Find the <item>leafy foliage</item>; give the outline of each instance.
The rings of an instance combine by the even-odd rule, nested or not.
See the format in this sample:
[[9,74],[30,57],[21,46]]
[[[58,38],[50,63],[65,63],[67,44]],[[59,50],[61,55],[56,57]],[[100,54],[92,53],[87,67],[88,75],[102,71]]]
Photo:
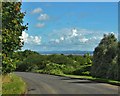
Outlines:
[[[56,74],[56,75],[60,74],[82,74],[80,75],[84,74],[84,76],[86,71],[87,75],[88,75],[89,72],[87,71],[90,71],[90,67],[89,69],[88,66],[91,67],[92,63],[92,56],[91,56],[88,54],[87,54],[83,56],[78,56],[70,55],[72,56],[62,55],[64,54],[60,55],[56,54],[50,55],[41,55],[36,52],[28,50],[23,51],[15,52],[14,55],[15,58],[18,58],[19,61],[17,65],[17,69],[15,70],[20,71],[29,71],[43,73],[52,74]],[[76,73],[74,72],[77,70],[80,70],[81,67],[82,72],[80,71],[79,71]],[[82,71],[84,71],[85,69],[85,72]]]
[[118,80],[120,80],[120,40],[118,43],[118,58],[117,62],[118,66]]
[[9,73],[15,69],[16,68],[15,64],[16,65],[14,61],[16,60],[12,60],[12,58],[13,52],[18,50],[22,47],[23,43],[23,41],[22,43],[20,37],[22,33],[22,30],[23,32],[26,28],[27,30],[27,25],[23,25],[23,19],[25,15],[26,14],[20,11],[21,9],[21,3],[19,2],[3,2],[2,5],[2,61],[3,59],[2,66],[2,72],[5,73]]
[[118,62],[117,64],[118,56],[118,44],[117,40],[114,35],[115,34],[107,34],[109,35],[104,35],[104,37],[99,44],[95,49],[93,57],[93,64],[91,72],[92,76],[96,77],[100,77],[109,79],[113,79],[118,80]]
[[46,66],[43,70],[43,73],[51,74],[60,75],[58,74],[63,74],[62,70],[64,66],[65,65],[61,65],[49,62],[50,63],[46,64]]
[[73,70],[73,74],[78,75],[86,75],[84,76],[90,75],[91,65],[85,65],[87,66],[82,66],[78,69],[74,71]]

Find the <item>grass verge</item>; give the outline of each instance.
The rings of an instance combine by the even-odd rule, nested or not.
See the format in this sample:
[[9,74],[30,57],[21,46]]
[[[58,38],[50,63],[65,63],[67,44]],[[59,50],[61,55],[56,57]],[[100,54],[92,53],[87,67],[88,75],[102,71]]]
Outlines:
[[25,93],[26,89],[26,84],[25,83],[21,78],[21,77],[14,75],[16,74],[11,73],[10,74],[4,75],[2,77],[2,96],[6,96],[7,95],[8,96],[8,94],[14,96],[20,96]]
[[[62,76],[72,78],[84,79],[85,81],[85,79],[88,80],[89,80],[97,82],[107,83],[110,84],[120,86],[120,81],[113,80],[101,78],[95,78],[91,76],[85,76],[73,75],[63,74],[65,73],[61,74],[62,73],[56,73],[56,70],[53,75],[50,71],[49,74],[51,75]],[[47,72],[42,71],[44,70],[39,70],[35,71],[36,73],[47,74],[49,73]]]
[[115,85],[120,86],[120,81],[111,80],[109,79],[99,78],[95,78],[91,76],[81,76],[75,75],[71,75],[70,75],[65,74],[60,76],[63,76],[71,78],[76,78],[81,79],[92,80],[93,81],[106,83]]

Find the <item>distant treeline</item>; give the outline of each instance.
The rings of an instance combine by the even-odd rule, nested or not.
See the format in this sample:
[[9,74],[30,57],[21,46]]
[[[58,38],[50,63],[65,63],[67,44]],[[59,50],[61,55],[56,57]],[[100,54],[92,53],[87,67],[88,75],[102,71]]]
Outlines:
[[73,50],[69,50],[67,51],[40,51],[39,53],[43,55],[49,55],[54,54],[58,54],[71,55],[69,54],[74,55],[83,55],[89,53],[91,55],[93,55],[93,51],[85,51]]
[[58,54],[46,55],[42,55],[34,51],[32,51],[28,50],[15,52],[13,58],[18,60],[16,70],[19,71],[29,71],[42,73],[49,74],[54,74],[58,75],[63,74],[82,75],[89,75],[94,77],[103,78],[109,79],[120,80],[119,76],[120,64],[119,66],[120,60],[120,55],[119,57],[120,51],[120,44],[115,37],[114,34],[107,34],[109,35],[104,35],[103,39],[101,40],[99,44],[95,49],[92,57],[89,53],[82,55],[84,56],[76,55],[70,55]]

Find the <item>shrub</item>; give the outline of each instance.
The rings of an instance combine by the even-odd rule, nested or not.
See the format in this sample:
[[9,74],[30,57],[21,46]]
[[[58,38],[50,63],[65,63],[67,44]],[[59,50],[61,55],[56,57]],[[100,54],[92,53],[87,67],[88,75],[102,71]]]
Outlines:
[[46,64],[46,66],[43,70],[42,73],[55,74],[55,75],[62,74],[63,74],[62,69],[63,65],[61,65],[54,63],[48,62],[50,63]]
[[86,66],[82,66],[78,69],[72,72],[74,73],[71,74],[80,75],[90,75],[91,65],[86,65],[88,66],[84,65]]

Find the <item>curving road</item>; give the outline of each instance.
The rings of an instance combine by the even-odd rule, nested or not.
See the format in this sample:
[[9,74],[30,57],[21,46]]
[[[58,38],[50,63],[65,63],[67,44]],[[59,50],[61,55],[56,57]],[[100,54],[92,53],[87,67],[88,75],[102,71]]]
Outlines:
[[93,82],[93,81],[77,79],[73,79],[66,77],[57,76],[42,74],[33,73],[23,72],[16,72],[14,73],[22,77],[25,82],[27,83],[28,89],[28,94],[118,94],[118,86],[111,85],[109,84]]

